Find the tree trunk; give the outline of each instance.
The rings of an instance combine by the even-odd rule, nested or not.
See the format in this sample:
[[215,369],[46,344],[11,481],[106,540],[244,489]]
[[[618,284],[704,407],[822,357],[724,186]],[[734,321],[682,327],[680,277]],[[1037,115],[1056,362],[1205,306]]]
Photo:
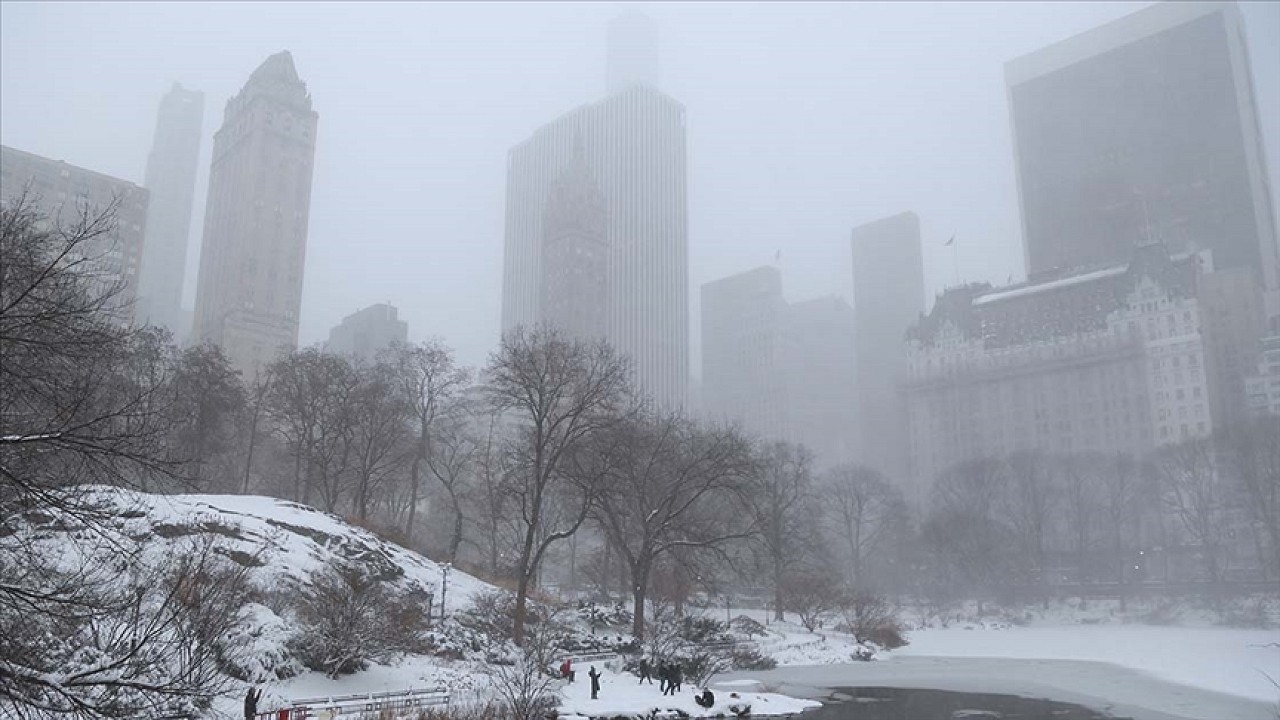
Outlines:
[[462,541],[464,527],[462,514],[458,503],[455,498],[454,504],[454,524],[449,547],[449,563],[455,564],[460,546]]
[[636,569],[633,573],[632,593],[633,597],[633,635],[638,643],[643,642],[645,630],[645,605],[649,572],[647,567],[643,569]]
[[413,528],[416,518],[416,510],[418,499],[418,490],[420,479],[421,465],[425,457],[427,448],[427,428],[425,422],[420,427],[419,446],[411,465],[410,498],[405,534],[407,543],[412,541]]

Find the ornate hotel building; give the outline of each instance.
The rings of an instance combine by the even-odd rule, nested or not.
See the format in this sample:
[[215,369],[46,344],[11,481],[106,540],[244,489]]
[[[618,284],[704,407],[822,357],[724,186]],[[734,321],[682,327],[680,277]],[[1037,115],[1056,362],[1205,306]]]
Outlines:
[[297,342],[318,114],[287,50],[269,57],[251,76],[239,94],[226,103],[223,126],[215,134],[202,246],[193,333],[195,342],[209,341],[221,346],[234,366],[249,378],[283,351],[294,348]]

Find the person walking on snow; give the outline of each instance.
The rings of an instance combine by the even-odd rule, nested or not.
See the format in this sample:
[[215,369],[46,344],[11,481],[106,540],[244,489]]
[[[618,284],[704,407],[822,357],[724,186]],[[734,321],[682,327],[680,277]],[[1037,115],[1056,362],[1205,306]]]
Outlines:
[[254,720],[257,714],[257,705],[261,698],[263,691],[252,686],[248,691],[244,701],[244,716],[246,720]]
[[658,674],[660,681],[660,690],[664,696],[668,694],[668,689],[670,685],[670,673],[668,664],[665,662],[660,662],[658,668]]
[[596,669],[594,665],[590,666],[589,675],[591,683],[591,700],[597,700],[600,687],[599,679],[601,675]]
[[679,663],[674,663],[671,668],[671,677],[670,684],[674,687],[671,694],[673,695],[682,689],[683,672]]
[[647,679],[652,685],[651,669],[647,658],[642,657],[639,662],[639,684],[643,684]]

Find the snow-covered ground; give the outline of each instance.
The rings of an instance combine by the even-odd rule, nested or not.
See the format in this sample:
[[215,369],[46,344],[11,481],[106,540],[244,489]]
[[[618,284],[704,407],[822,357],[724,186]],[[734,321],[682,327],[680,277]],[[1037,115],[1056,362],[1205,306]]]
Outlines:
[[[597,700],[591,700],[586,666],[578,669],[576,682],[564,686],[561,691],[562,703],[561,712],[569,716],[602,717],[643,714],[653,711],[679,710],[693,717],[733,716],[732,705],[749,705],[751,715],[756,716],[798,713],[809,707],[817,707],[821,703],[810,699],[801,699],[771,692],[753,692],[749,685],[740,687],[712,682],[715,704],[709,709],[698,706],[693,699],[702,689],[686,684],[677,696],[662,696],[657,683],[640,685],[636,676],[629,674],[619,674],[602,668],[601,687]],[[730,697],[735,692],[739,697]]]

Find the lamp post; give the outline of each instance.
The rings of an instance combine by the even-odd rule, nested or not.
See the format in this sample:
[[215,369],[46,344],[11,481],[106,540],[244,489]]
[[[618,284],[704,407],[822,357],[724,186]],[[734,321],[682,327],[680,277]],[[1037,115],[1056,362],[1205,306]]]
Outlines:
[[441,621],[444,622],[446,615],[446,604],[448,581],[448,577],[451,566],[451,563],[447,562],[442,565],[442,580],[441,603]]

